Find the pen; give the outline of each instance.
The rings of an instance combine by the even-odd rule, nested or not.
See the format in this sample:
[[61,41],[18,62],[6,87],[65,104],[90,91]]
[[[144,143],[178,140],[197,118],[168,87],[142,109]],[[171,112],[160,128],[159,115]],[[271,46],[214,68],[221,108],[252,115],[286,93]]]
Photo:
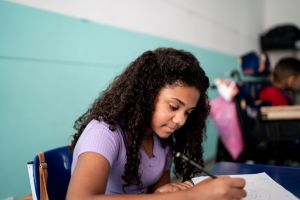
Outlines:
[[200,170],[207,175],[214,179],[218,177],[210,173],[203,169],[203,167],[198,164],[186,156],[180,152],[177,152],[176,155],[176,157],[181,157],[182,159],[186,161],[193,166]]

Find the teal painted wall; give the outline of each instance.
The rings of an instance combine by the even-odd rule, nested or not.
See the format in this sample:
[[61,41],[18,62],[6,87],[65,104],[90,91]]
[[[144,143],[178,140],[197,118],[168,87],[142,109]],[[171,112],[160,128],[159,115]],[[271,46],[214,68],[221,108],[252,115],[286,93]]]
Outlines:
[[[38,151],[42,151],[59,146],[68,144],[71,140],[73,122],[87,109],[92,102],[113,78],[117,74],[122,70],[135,58],[146,50],[161,47],[171,47],[184,49],[190,51],[197,56],[211,80],[237,67],[235,56],[212,51],[198,47],[162,38],[130,31],[69,17],[11,3],[0,1],[0,8],[0,154],[1,163],[0,178],[0,199],[11,196],[20,197],[30,193],[30,189],[27,172],[26,163],[31,160]],[[209,158],[215,155],[217,133],[212,123],[208,121],[208,137],[205,146],[205,158]],[[210,98],[216,97],[216,91],[209,91]]]

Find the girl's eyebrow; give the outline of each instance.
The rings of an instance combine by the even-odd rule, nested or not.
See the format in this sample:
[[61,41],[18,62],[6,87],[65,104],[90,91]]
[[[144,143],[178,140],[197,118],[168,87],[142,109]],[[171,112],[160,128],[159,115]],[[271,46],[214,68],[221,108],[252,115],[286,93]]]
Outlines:
[[182,105],[185,106],[185,103],[179,99],[174,97],[175,98],[170,98],[177,101]]
[[[174,97],[174,98],[171,99],[178,101],[182,106],[186,106],[186,104],[182,101],[179,99]],[[197,107],[193,107],[189,108],[189,110],[192,110],[196,108]]]

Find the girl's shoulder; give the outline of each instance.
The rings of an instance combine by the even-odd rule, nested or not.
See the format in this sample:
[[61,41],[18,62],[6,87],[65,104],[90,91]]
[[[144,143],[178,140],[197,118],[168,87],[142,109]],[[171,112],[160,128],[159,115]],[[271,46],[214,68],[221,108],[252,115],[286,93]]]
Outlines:
[[117,142],[117,143],[121,141],[122,139],[122,130],[118,127],[114,128],[116,129],[111,129],[109,124],[103,121],[99,121],[94,119],[90,121],[84,130],[81,137],[83,139],[85,139],[90,138],[87,140],[96,140],[93,142],[100,141],[104,141],[109,140]]
[[111,130],[109,124],[103,121],[91,120],[86,127],[82,133],[75,147],[74,153],[78,156],[85,152],[93,152],[98,153],[105,157],[109,162],[111,166],[118,155],[120,149],[123,149],[123,141],[122,134],[119,128]]
[[116,128],[112,130],[110,127],[110,124],[106,123],[105,121],[101,121],[94,119],[92,119],[87,125],[84,131],[97,130],[99,131],[100,130],[111,132],[121,132],[121,130],[117,125]]

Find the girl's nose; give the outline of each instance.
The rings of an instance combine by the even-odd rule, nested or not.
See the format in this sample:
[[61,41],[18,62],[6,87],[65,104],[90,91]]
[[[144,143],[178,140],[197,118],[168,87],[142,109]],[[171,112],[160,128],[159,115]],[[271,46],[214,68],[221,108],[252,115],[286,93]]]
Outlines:
[[179,127],[183,126],[186,120],[186,116],[185,114],[180,112],[181,113],[176,113],[173,118],[172,121]]

